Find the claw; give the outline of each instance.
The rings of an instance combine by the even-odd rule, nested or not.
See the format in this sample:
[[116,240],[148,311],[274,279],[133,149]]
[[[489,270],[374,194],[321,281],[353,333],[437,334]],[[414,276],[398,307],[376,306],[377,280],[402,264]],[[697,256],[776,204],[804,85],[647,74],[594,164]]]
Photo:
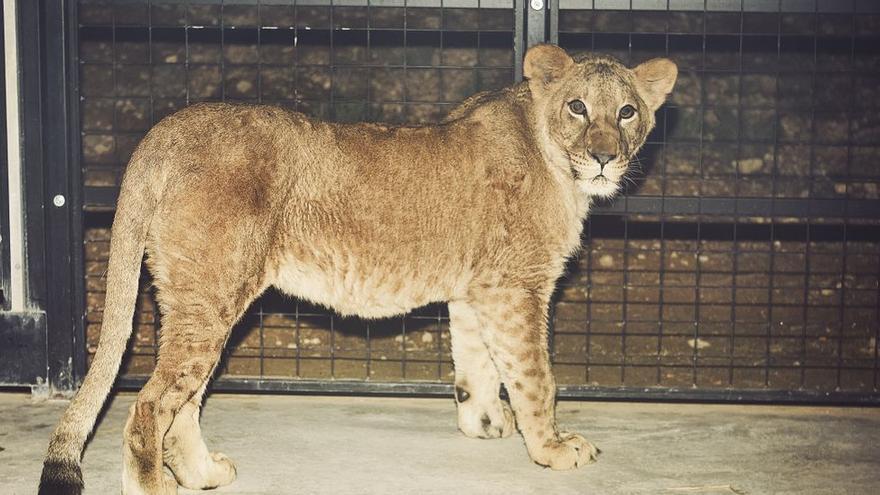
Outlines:
[[561,432],[558,436],[558,440],[552,440],[543,445],[533,458],[535,462],[555,470],[565,470],[580,467],[593,462],[597,459],[598,449],[581,436],[576,434]]

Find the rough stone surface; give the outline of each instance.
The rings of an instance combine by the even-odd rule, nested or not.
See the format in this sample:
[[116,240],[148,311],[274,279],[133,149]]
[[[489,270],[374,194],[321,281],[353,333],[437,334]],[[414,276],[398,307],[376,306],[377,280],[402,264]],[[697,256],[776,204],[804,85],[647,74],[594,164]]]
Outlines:
[[[748,494],[752,495],[873,494],[880,483],[880,409],[849,408],[560,402],[559,421],[563,428],[581,432],[603,450],[598,463],[571,472],[552,472],[529,462],[519,434],[503,440],[469,440],[456,431],[453,400],[280,396],[214,395],[208,401],[202,423],[209,445],[236,459],[239,479],[217,493],[256,494],[510,494]],[[49,434],[67,402],[61,401],[33,401],[28,395],[0,393],[0,492],[13,495],[34,493]],[[121,430],[132,395],[124,394],[113,400],[84,456],[83,468],[87,494],[118,493],[121,456]]]

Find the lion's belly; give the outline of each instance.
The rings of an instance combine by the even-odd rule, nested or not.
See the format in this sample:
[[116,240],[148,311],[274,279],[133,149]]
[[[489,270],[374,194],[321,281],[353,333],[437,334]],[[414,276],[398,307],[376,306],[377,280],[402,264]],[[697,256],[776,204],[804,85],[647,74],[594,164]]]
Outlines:
[[409,277],[404,273],[376,269],[358,270],[354,268],[323,270],[313,265],[291,262],[281,266],[275,276],[273,285],[286,294],[329,307],[343,315],[355,315],[367,318],[383,318],[407,313],[413,309],[443,299],[443,291],[429,287],[422,281]]

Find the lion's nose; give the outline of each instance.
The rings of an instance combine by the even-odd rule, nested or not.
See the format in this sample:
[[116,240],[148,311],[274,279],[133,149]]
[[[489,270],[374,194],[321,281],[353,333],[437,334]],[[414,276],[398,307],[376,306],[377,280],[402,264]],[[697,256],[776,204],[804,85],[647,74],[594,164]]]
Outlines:
[[599,163],[602,168],[609,162],[616,158],[616,154],[600,153],[594,153],[590,152],[591,156]]

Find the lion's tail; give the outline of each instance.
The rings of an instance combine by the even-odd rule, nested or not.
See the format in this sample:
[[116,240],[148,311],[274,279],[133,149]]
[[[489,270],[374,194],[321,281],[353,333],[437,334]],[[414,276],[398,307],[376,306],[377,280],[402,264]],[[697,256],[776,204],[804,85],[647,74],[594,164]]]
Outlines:
[[109,263],[106,276],[106,299],[100,338],[97,351],[81,387],[69,405],[51,438],[40,481],[39,494],[81,494],[83,487],[80,459],[84,446],[115,379],[132,330],[132,324],[137,296],[139,275],[148,231],[158,200],[159,193],[148,177],[155,172],[144,155],[143,143],[133,155],[122,183],[112,230]]

